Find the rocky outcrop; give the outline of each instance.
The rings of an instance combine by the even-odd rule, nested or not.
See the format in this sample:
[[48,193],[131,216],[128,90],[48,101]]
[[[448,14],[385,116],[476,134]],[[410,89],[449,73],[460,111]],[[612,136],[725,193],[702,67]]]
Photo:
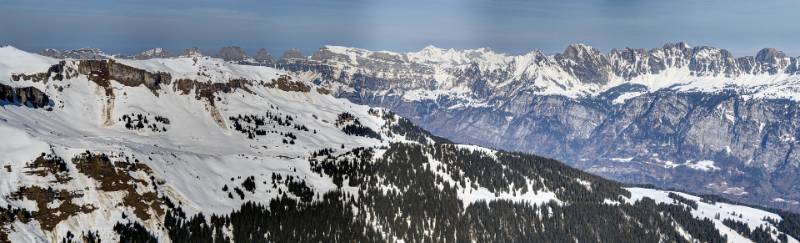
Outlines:
[[133,87],[141,85],[145,85],[150,90],[157,95],[156,91],[160,89],[162,84],[169,85],[171,81],[171,75],[168,73],[157,72],[153,73],[140,69],[118,63],[112,59],[108,60],[85,60],[79,61],[77,71],[81,74],[86,75],[88,79],[96,83],[100,86],[105,88],[108,96],[111,92],[110,83],[111,79],[123,85]]
[[580,80],[584,80],[591,83],[597,83],[604,84],[608,82],[611,74],[611,67],[607,58],[596,49],[582,44],[569,45],[561,55],[554,56],[565,70]]
[[11,75],[11,79],[14,81],[24,81],[41,82],[46,83],[50,80],[56,80],[60,81],[65,79],[69,79],[77,74],[74,70],[70,68],[66,68],[66,61],[62,61],[58,63],[51,66],[47,71],[39,73],[29,74],[20,73]]
[[48,95],[36,88],[32,87],[12,87],[4,84],[0,84],[0,106],[10,105],[25,106],[35,108],[47,108],[52,106],[52,102],[48,96]]
[[[279,78],[271,80],[271,82],[264,85],[270,88],[277,88],[284,91],[297,92],[308,93],[312,88],[306,84],[302,82],[296,81],[292,81],[290,76],[286,75],[281,75]],[[326,91],[322,91],[321,93]]]

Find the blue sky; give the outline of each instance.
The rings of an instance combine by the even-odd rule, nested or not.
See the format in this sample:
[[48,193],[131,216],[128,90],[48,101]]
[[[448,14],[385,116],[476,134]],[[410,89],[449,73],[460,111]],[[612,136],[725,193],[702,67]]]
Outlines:
[[560,52],[570,43],[585,43],[606,51],[616,47],[654,48],[668,42],[685,41],[692,45],[710,45],[728,49],[737,55],[752,55],[762,47],[775,47],[792,55],[800,55],[800,28],[797,23],[800,10],[800,0],[589,0],[585,1],[569,0],[546,1],[532,0],[434,0],[376,1],[342,0],[338,1],[304,0],[279,1],[265,0],[203,0],[183,1],[161,0],[87,0],[0,0],[0,44],[10,44],[26,50],[35,51],[48,47],[66,49],[85,47],[97,47],[112,53],[133,53],[154,47],[164,47],[176,53],[187,47],[196,46],[211,54],[224,45],[239,45],[251,52],[263,47],[275,56],[294,46],[307,54],[326,44],[353,46],[376,50],[413,51],[430,44],[448,48],[466,48],[489,47],[501,52],[524,53],[537,48],[549,53]]

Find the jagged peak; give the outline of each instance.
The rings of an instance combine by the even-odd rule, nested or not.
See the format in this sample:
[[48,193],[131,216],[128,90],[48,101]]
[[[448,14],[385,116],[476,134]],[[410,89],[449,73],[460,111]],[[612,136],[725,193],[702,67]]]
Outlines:
[[763,48],[756,54],[755,58],[757,61],[764,62],[771,62],[778,59],[783,59],[787,57],[785,53],[774,48]]
[[164,48],[158,47],[157,47],[145,51],[140,53],[147,54],[160,53],[167,52]]
[[142,52],[133,57],[138,59],[159,58],[164,58],[171,57],[171,53],[165,49],[160,47],[156,47]]
[[273,60],[271,54],[264,48],[260,48],[256,53],[257,54],[253,58],[257,61],[267,61],[271,62]]
[[586,57],[588,55],[597,56],[602,54],[599,50],[591,46],[580,43],[575,44],[571,44],[566,47],[561,56],[572,59],[580,59]]
[[610,56],[625,55],[631,55],[631,54],[635,55],[639,54],[645,54],[649,52],[645,49],[643,48],[636,48],[627,47],[623,48],[613,48],[609,53]]
[[319,50],[328,50],[335,53],[346,54],[344,53],[359,52],[372,52],[369,50],[360,48],[344,46],[334,45],[325,45]]
[[691,49],[692,47],[688,44],[686,42],[680,41],[681,42],[671,43],[667,43],[661,48],[666,49]]
[[101,50],[97,48],[84,48],[75,49],[69,50],[63,50],[48,48],[43,50],[38,53],[40,55],[47,56],[53,58],[64,59],[68,58],[75,59],[97,59],[108,58],[113,57],[105,53]]
[[599,53],[599,50],[598,50],[592,46],[582,43],[572,43],[574,44],[570,44],[565,47],[565,50],[569,50],[571,49],[575,50],[588,51],[598,51]]
[[187,57],[199,57],[203,56],[202,52],[201,51],[198,47],[191,47],[186,49],[185,49],[182,56]]
[[288,61],[301,60],[306,59],[306,58],[299,49],[295,48],[290,48],[283,53],[280,59],[282,61]]
[[229,61],[241,61],[247,59],[248,56],[242,48],[238,46],[225,46],[220,49],[217,54],[216,57],[221,58],[224,60]]
[[431,44],[424,46],[420,51],[426,51],[430,52],[437,51],[442,51],[445,49],[434,46],[436,45]]
[[709,46],[699,46],[693,48],[694,57],[700,59],[720,59],[733,58],[733,54],[729,51],[725,49]]

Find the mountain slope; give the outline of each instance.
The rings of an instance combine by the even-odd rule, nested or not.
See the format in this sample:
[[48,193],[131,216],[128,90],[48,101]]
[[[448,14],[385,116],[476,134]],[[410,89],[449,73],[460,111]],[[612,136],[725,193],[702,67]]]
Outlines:
[[[215,58],[201,57],[137,60],[59,60],[26,53],[10,46],[0,48],[0,78],[6,94],[0,113],[0,131],[7,139],[0,146],[0,242],[72,241],[212,241],[262,242],[267,241],[449,241],[610,241],[617,242],[760,241],[795,241],[800,235],[796,215],[741,206],[680,193],[630,187],[576,170],[551,159],[457,144],[432,135],[392,112],[360,105],[329,95],[330,90],[313,84],[313,75],[298,75],[267,67],[236,65]],[[39,99],[28,98],[36,89]]]
[[430,46],[418,52],[400,53],[334,46],[324,46],[309,59],[279,67],[314,77],[316,82],[333,90],[336,96],[346,98],[356,103],[388,108],[434,133],[456,141],[509,150],[529,152],[562,160],[573,166],[610,178],[632,183],[649,183],[664,187],[681,188],[699,193],[715,194],[751,203],[800,211],[800,162],[800,155],[795,148],[798,144],[798,90],[800,78],[797,58],[769,48],[761,50],[755,56],[735,57],[726,50],[707,46],[691,47],[683,42],[649,50],[624,48],[603,53],[589,46],[577,44],[568,46],[563,53],[548,55],[536,50],[522,55],[502,54],[485,48],[469,50],[442,49]]

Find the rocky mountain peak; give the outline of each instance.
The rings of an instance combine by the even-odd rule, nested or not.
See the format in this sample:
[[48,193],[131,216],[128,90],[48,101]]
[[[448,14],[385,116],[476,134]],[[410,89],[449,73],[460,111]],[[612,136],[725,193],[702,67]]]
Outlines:
[[142,59],[161,58],[167,58],[172,56],[170,52],[165,49],[158,47],[140,53],[134,56],[135,59]]
[[222,48],[221,48],[217,54],[216,57],[220,58],[226,61],[244,61],[248,57],[244,50],[241,47],[237,46],[227,46]]
[[51,48],[47,48],[38,52],[38,54],[45,56],[52,57],[56,57],[62,55],[63,52],[60,50]]
[[437,52],[441,52],[445,50],[445,49],[437,47],[434,45],[428,45],[421,49],[422,52],[434,53]]
[[39,53],[41,55],[59,59],[105,59],[110,57],[110,55],[106,54],[101,50],[96,48],[83,48],[71,50],[48,49],[41,50]]
[[691,49],[691,46],[688,44],[684,42],[678,42],[676,43],[668,43],[666,44],[661,48],[666,49],[672,49],[687,50]]
[[189,57],[198,57],[203,56],[202,52],[201,51],[198,47],[193,47],[185,49],[182,56]]
[[556,59],[559,61],[566,71],[570,73],[580,80],[587,83],[595,83],[604,84],[608,82],[610,78],[611,69],[607,58],[598,50],[590,46],[583,44],[572,44],[567,47],[563,53],[556,56]]
[[760,50],[755,57],[755,60],[764,63],[774,63],[778,62],[779,59],[783,59],[787,57],[785,53],[774,48],[765,48],[761,50]]
[[581,60],[594,58],[603,54],[598,50],[593,47],[583,44],[571,44],[566,47],[564,51],[561,55],[562,58],[567,58],[575,60]]
[[259,49],[254,57],[255,61],[266,64],[270,65],[274,63],[272,56],[268,53],[266,49],[262,48],[260,49]]
[[283,54],[280,61],[285,62],[289,62],[293,61],[304,60],[306,59],[300,51],[296,48],[291,48],[283,53]]

